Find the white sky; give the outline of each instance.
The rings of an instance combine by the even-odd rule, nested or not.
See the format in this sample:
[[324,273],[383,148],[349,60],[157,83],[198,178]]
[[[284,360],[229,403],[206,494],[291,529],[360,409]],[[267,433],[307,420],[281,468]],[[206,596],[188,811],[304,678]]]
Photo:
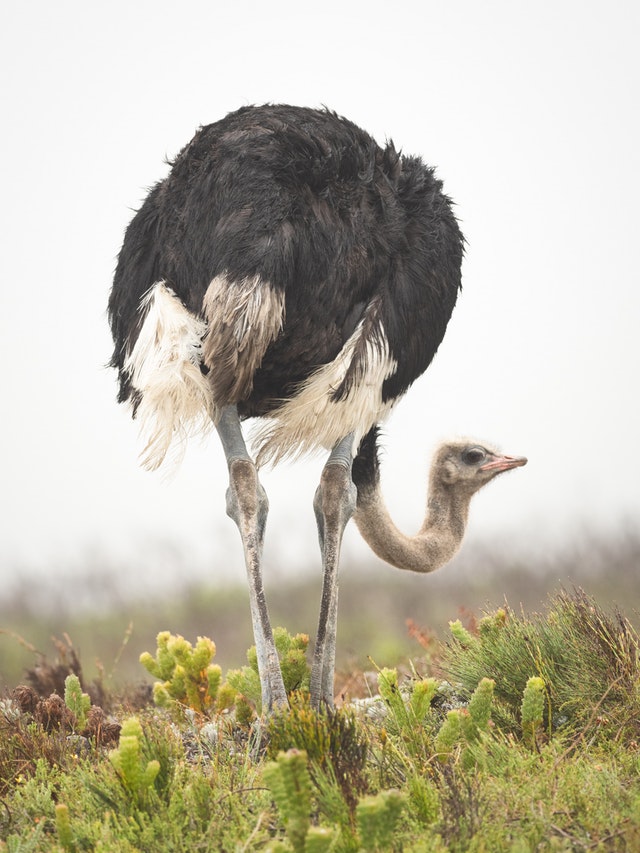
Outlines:
[[[463,434],[497,443],[507,452],[529,455],[530,465],[505,477],[474,499],[469,539],[498,540],[523,548],[557,544],[587,529],[612,529],[624,519],[639,520],[638,265],[640,6],[637,2],[395,2],[166,2],[143,0],[98,3],[40,1],[7,5],[0,26],[2,76],[0,309],[2,370],[0,564],[5,585],[20,572],[96,562],[126,566],[133,572],[170,570],[174,560],[210,577],[243,577],[238,534],[223,512],[227,473],[216,438],[190,449],[182,466],[169,482],[137,468],[137,428],[115,401],[115,374],[103,368],[112,350],[104,309],[123,231],[151,185],[168,172],[162,158],[175,155],[199,127],[244,104],[270,101],[329,107],[438,168],[468,238],[463,293],[436,361],[388,421],[383,478],[388,505],[399,526],[410,532],[421,520],[429,455],[440,438]],[[271,505],[265,561],[275,570],[294,571],[319,562],[311,502],[323,460],[317,459],[263,474]],[[346,559],[366,555],[355,528],[346,532]]]

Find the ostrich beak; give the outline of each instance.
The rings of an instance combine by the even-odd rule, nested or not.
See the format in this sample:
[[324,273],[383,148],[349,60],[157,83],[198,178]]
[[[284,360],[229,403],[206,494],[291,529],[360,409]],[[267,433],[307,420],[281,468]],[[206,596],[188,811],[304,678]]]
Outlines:
[[479,470],[486,471],[494,471],[498,473],[518,467],[526,465],[528,461],[526,457],[515,457],[503,455],[495,455],[491,461],[480,467]]

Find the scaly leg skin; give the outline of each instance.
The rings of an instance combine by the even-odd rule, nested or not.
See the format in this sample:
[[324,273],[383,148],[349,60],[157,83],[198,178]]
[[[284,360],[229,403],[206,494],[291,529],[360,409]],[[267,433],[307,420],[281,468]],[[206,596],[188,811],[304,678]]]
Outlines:
[[341,544],[345,528],[355,509],[357,492],[350,476],[353,458],[353,436],[349,435],[335,446],[322,472],[321,480],[315,495],[314,502],[323,567],[323,589],[310,686],[312,708],[319,708],[321,702],[333,708],[333,698],[338,602],[338,570]]
[[228,465],[230,480],[227,496],[227,514],[236,522],[242,539],[249,584],[251,613],[262,693],[262,713],[270,714],[275,707],[286,707],[288,703],[272,632],[262,580],[261,562],[265,527],[268,509],[268,501],[265,491],[259,481],[256,467],[249,455],[242,434],[236,406],[228,406],[223,409],[217,428],[224,450]]

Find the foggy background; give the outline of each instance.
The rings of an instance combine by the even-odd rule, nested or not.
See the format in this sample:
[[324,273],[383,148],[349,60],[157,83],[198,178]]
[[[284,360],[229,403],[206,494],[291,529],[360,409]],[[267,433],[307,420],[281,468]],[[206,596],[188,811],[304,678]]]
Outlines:
[[[130,592],[191,580],[242,582],[244,570],[238,533],[225,515],[226,464],[215,436],[190,446],[182,466],[169,478],[139,469],[137,426],[115,401],[116,374],[105,367],[113,349],[104,310],[124,230],[151,185],[168,174],[163,158],[175,156],[198,128],[245,104],[270,102],[329,107],[367,129],[381,143],[392,137],[397,147],[437,167],[468,242],[461,297],[435,362],[401,402],[385,427],[383,485],[390,512],[403,531],[414,532],[422,521],[429,456],[440,439],[465,434],[529,457],[529,466],[505,476],[475,498],[462,560],[474,545],[516,554],[543,555],[594,532],[614,535],[639,521],[638,327],[640,296],[636,258],[640,188],[638,3],[395,2],[155,2],[59,3],[16,3],[3,11],[0,42],[2,72],[0,314],[2,354],[0,600],[36,578],[47,588],[100,568]],[[311,501],[324,460],[318,458],[262,472],[271,507],[264,555],[267,583],[320,568]],[[351,524],[345,537],[343,565],[377,564]]]

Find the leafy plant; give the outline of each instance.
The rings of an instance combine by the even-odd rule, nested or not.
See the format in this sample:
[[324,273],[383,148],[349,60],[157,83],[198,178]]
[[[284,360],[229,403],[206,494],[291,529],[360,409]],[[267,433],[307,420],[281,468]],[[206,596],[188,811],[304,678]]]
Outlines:
[[[109,754],[101,747],[77,754],[77,738],[68,737],[75,720],[71,701],[23,687],[0,702],[0,853],[111,853],[247,850],[351,853],[399,850],[415,853],[454,851],[603,850],[640,850],[640,738],[636,739],[639,684],[638,669],[633,670],[634,636],[626,620],[608,617],[579,598],[540,616],[517,618],[506,608],[480,620],[464,647],[454,639],[447,651],[481,673],[475,682],[450,676],[448,685],[414,677],[403,681],[392,668],[379,672],[380,698],[356,710],[311,710],[306,693],[292,693],[291,707],[276,714],[266,727],[268,761],[249,749],[246,729],[215,720],[204,725],[192,715],[171,715],[153,708],[138,709],[136,718],[125,720],[118,747]],[[569,704],[563,678],[576,685],[578,668],[583,683]],[[500,645],[491,670],[487,650]],[[508,704],[503,695],[506,683],[512,691]],[[566,714],[570,723],[561,727],[556,720]],[[280,764],[289,747],[297,750]],[[512,648],[504,637],[517,637]]]
[[546,695],[543,724],[550,732],[564,725],[578,733],[586,728],[599,736],[619,737],[623,730],[631,738],[640,738],[640,693],[637,688],[640,639],[629,621],[618,610],[609,616],[582,590],[567,591],[562,590],[551,599],[547,613],[519,616],[502,608],[479,622],[479,634],[470,639],[452,627],[453,639],[444,652],[442,665],[452,681],[470,694],[481,678],[487,676],[495,681],[494,721],[505,731],[519,735],[522,697],[529,679],[534,676],[544,680]]
[[296,853],[305,849],[305,841],[310,825],[311,797],[311,783],[307,763],[306,753],[293,749],[280,753],[275,761],[266,765],[263,771],[263,777],[271,792],[277,806],[291,846]]
[[482,678],[471,697],[467,706],[449,711],[435,739],[435,750],[442,761],[447,762],[459,744],[462,748],[462,759],[464,766],[470,767],[483,762],[482,739],[488,732],[491,713],[494,685],[493,679]]
[[462,624],[462,623],[459,619],[454,621],[449,621],[449,627],[454,638],[462,647],[469,648],[473,648],[477,643],[477,638],[472,635]]
[[57,804],[55,808],[56,822],[56,828],[59,841],[63,849],[69,853],[74,853],[76,847],[72,833],[68,806],[65,804]]
[[277,711],[270,719],[267,727],[268,741],[268,756],[273,757],[285,750],[293,748],[303,751],[308,758],[314,779],[321,773],[335,779],[350,810],[354,809],[359,797],[366,789],[366,763],[369,746],[369,738],[352,711],[322,707],[316,711],[310,707],[308,695],[297,692],[290,695],[290,708]]
[[397,823],[403,808],[405,799],[399,791],[384,791],[377,795],[364,798],[358,805],[356,809],[357,828],[361,843],[362,850],[368,853],[376,853],[376,851],[387,851],[393,849]]
[[156,704],[163,707],[185,706],[199,713],[206,714],[216,710],[221,710],[233,703],[233,694],[227,689],[220,689],[221,667],[211,663],[216,651],[215,643],[207,637],[198,637],[194,648],[183,636],[164,631],[157,635],[157,650],[155,659],[149,652],[144,652],[140,657],[140,661],[149,673],[160,680],[154,684],[153,693]]
[[526,742],[531,745],[536,745],[537,735],[543,724],[543,719],[545,703],[545,685],[543,679],[539,677],[533,676],[528,680],[524,691],[521,708],[521,717],[523,737]]
[[75,726],[76,730],[81,731],[86,727],[88,719],[88,715],[91,705],[91,701],[89,695],[82,692],[80,680],[76,674],[69,674],[65,680],[65,687],[64,698],[66,706],[73,714],[75,718]]
[[152,786],[160,770],[160,762],[156,759],[146,761],[142,754],[142,748],[141,743],[143,736],[142,726],[137,718],[133,717],[126,720],[122,726],[118,748],[109,752],[109,758],[125,790],[134,798],[141,798]]
[[399,687],[397,669],[383,668],[378,675],[378,687],[380,694],[390,710],[393,720],[401,734],[409,736],[423,723],[430,709],[431,703],[438,689],[438,681],[434,678],[430,678],[414,681],[410,685],[409,689],[403,694]]
[[[289,845],[277,844],[270,847],[271,851],[291,849],[296,853],[321,853],[329,850],[336,841],[336,832],[320,827],[311,827],[310,814],[312,806],[312,777],[308,768],[308,757],[304,751],[292,749],[285,752],[280,752],[275,762],[271,762],[264,767],[263,776],[272,794],[285,828]],[[361,849],[372,853],[392,849],[398,820],[405,803],[405,797],[398,791],[385,791],[373,796],[364,797],[357,805],[355,811],[357,828]],[[348,845],[353,836],[348,830],[341,840]]]
[[[274,640],[280,663],[285,688],[288,694],[294,691],[308,691],[310,679],[310,668],[306,659],[306,653],[309,641],[308,635],[299,633],[293,636],[283,627],[278,627],[273,630]],[[247,652],[248,665],[238,669],[228,671],[226,678],[228,683],[240,696],[249,701],[259,714],[261,710],[261,689],[258,666],[256,647],[252,646]],[[236,697],[236,706],[243,701]],[[251,713],[245,709],[245,718]]]
[[462,738],[462,731],[461,718],[463,714],[468,714],[467,710],[451,709],[448,713],[437,735],[435,742],[435,746],[436,754],[442,759],[447,760],[455,748]]

